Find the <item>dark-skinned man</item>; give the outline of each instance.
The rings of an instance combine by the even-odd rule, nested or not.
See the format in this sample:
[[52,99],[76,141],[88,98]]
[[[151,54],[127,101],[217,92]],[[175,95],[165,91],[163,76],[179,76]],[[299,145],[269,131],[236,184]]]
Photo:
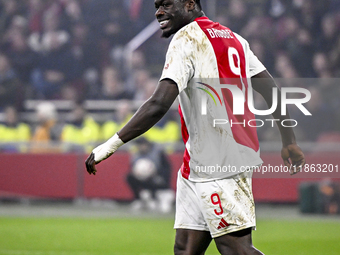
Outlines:
[[[178,96],[180,104],[179,109],[182,126],[182,133],[185,149],[182,166],[178,174],[177,184],[175,225],[176,233],[174,254],[204,254],[213,238],[221,254],[263,254],[252,245],[251,233],[255,226],[255,217],[254,202],[251,189],[251,176],[253,168],[263,163],[259,155],[259,145],[255,127],[239,125],[255,118],[247,106],[247,91],[252,88],[261,94],[270,106],[272,105],[272,89],[276,87],[275,82],[262,64],[252,52],[247,41],[227,28],[208,19],[203,11],[199,0],[155,0],[156,17],[159,22],[163,37],[167,38],[174,34],[167,53],[164,68],[158,85],[153,95],[139,109],[127,124],[116,134],[105,143],[95,148],[86,161],[87,170],[91,175],[96,173],[96,164],[109,157],[122,145],[144,133],[159,121]],[[291,169],[291,174],[298,172],[305,162],[303,153],[296,143],[293,128],[278,126],[281,134],[283,147],[281,153],[285,165]],[[244,115],[233,114],[233,100],[231,90],[214,84],[216,80],[233,86],[237,90],[242,91],[245,98]],[[281,120],[289,119],[289,115],[281,116],[279,106],[273,114],[273,118]],[[214,118],[229,120],[222,125],[216,124]],[[214,166],[217,171],[208,171]],[[215,99],[222,105],[214,104]],[[278,98],[280,106],[280,92]]]

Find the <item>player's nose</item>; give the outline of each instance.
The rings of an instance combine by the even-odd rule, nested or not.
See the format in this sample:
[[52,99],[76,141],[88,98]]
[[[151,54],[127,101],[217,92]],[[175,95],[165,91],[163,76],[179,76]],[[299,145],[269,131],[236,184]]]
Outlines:
[[157,18],[165,14],[164,9],[161,5],[156,11],[155,14],[156,18]]

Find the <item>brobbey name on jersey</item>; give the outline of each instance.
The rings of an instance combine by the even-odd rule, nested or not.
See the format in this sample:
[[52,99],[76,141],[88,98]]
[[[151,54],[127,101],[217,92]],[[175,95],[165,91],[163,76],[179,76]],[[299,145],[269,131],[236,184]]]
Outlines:
[[207,29],[208,32],[211,38],[223,38],[230,39],[234,38],[232,32],[229,30],[228,29],[220,30],[212,28],[213,29]]

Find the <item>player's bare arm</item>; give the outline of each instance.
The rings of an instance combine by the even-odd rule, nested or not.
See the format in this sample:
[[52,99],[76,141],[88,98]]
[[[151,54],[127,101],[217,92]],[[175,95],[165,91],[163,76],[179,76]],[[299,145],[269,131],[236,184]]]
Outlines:
[[154,93],[139,109],[131,119],[118,133],[119,136],[122,140],[125,143],[129,141],[146,132],[162,118],[169,109],[175,100],[179,93],[177,85],[175,82],[169,79],[163,79],[158,85]]
[[169,109],[175,100],[179,93],[178,88],[176,83],[169,79],[165,79],[160,81],[154,93],[138,110],[126,125],[116,134],[106,142],[96,147],[85,161],[87,172],[94,175],[97,171],[95,165],[109,157],[123,144],[141,135],[147,131],[161,119]]
[[[291,169],[289,174],[294,174],[300,171],[300,169],[304,166],[305,162],[305,158],[303,153],[299,146],[297,145],[294,133],[293,128],[289,127],[283,127],[282,125],[278,125],[281,136],[283,147],[281,151],[281,156],[283,159],[285,165]],[[267,70],[266,70],[252,77],[252,86],[254,90],[261,94],[269,106],[273,105],[272,104],[272,88],[277,87],[274,80]],[[281,115],[281,99],[280,90],[278,90],[278,106],[276,110],[273,114],[274,119],[279,119],[281,123],[281,121],[285,119],[291,119],[287,110],[287,115]]]

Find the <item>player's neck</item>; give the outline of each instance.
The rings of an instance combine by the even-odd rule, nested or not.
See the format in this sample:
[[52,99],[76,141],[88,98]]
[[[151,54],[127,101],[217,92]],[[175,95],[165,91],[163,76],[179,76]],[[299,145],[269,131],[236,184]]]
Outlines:
[[193,14],[193,17],[190,22],[190,23],[194,21],[196,19],[201,17],[205,17],[206,16],[204,12],[201,10],[202,11],[198,11],[194,16]]

